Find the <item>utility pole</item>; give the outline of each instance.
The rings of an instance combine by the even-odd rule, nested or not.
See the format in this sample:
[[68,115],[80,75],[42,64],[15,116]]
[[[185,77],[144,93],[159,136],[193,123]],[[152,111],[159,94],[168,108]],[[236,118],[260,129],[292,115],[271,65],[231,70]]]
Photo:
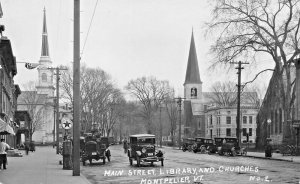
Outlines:
[[237,125],[236,134],[238,141],[238,145],[240,148],[241,144],[241,135],[240,130],[241,132],[240,123],[240,119],[241,121],[240,114],[240,104],[241,88],[241,70],[245,68],[242,67],[242,64],[250,64],[246,62],[242,62],[240,61],[238,62],[231,62],[231,64],[238,64],[238,67],[234,68],[238,70],[237,75],[238,73],[238,82],[237,86],[238,90],[237,95],[237,114],[236,123]]
[[174,99],[177,99],[177,103],[179,107],[179,129],[178,144],[180,150],[181,148],[181,107],[183,99],[184,99],[186,98],[184,98],[179,97]]
[[59,131],[60,133],[59,128],[59,84],[60,76],[59,69],[57,66],[56,71],[56,154],[59,154]]
[[160,105],[159,107],[160,111],[160,115],[159,119],[160,125],[160,147],[162,147],[162,128],[161,115],[161,110],[162,106]]
[[56,104],[56,99],[55,98],[53,99],[54,105],[53,103],[54,107],[53,105],[54,109],[53,107],[54,111],[53,114],[54,116],[53,121],[54,119],[53,130],[53,145],[55,143],[56,139],[55,140],[56,136],[56,130],[55,132],[56,127],[55,124],[56,126],[55,112],[56,112],[55,108]]
[[[56,122],[55,120],[56,126],[56,154],[59,154],[59,117],[60,119],[59,110],[59,88],[60,74],[60,70],[67,70],[67,68],[57,67],[47,67],[47,69],[56,70],[56,74],[55,72],[56,78],[56,94],[55,103],[56,109],[55,107],[56,115]],[[54,116],[55,118],[55,115]]]
[[74,106],[73,113],[74,122],[73,131],[73,176],[80,176],[80,117],[81,119],[80,114],[81,114],[80,109],[81,104],[80,89],[80,0],[74,0],[74,37],[73,70],[73,108]]

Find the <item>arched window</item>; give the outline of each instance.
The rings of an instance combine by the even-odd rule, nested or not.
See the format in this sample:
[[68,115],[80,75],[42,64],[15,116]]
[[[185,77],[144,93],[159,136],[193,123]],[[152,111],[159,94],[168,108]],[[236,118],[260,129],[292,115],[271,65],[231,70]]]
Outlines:
[[42,82],[47,82],[47,74],[45,73],[43,73],[41,77],[42,77]]
[[191,88],[191,97],[197,97],[197,89],[195,88]]

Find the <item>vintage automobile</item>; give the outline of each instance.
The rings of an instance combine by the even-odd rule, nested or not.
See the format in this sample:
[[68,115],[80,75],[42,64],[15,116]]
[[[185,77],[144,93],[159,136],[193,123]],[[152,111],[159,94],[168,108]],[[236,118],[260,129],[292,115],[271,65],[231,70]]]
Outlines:
[[218,151],[219,155],[229,155],[233,156],[240,155],[245,155],[247,154],[247,150],[244,148],[238,146],[238,139],[236,138],[222,138],[222,142],[221,146],[218,147]]
[[101,138],[95,139],[88,137],[87,139],[86,137],[84,144],[84,148],[82,149],[81,160],[82,161],[84,166],[85,166],[86,159],[87,160],[89,160],[90,164],[92,164],[92,160],[94,159],[98,161],[98,160],[102,159],[104,165],[106,163],[106,157],[109,162],[110,160],[111,155],[106,142],[104,140],[106,139],[102,139],[101,141]]
[[197,137],[195,138],[195,142],[192,147],[194,153],[200,152],[201,153],[207,153],[211,152],[211,148],[213,147],[213,140],[209,138]]
[[210,153],[219,153],[217,152],[221,149],[223,142],[223,140],[226,138],[216,137],[214,139],[214,143],[210,148]]
[[182,151],[184,152],[188,150],[190,152],[193,150],[192,147],[195,141],[195,139],[193,138],[183,138]]
[[155,135],[149,134],[135,134],[137,135],[133,135],[129,136],[129,148],[127,152],[128,158],[129,156],[129,161],[130,165],[132,165],[134,159],[137,163],[138,168],[142,162],[150,162],[152,166],[154,162],[161,162],[161,166],[164,166],[164,155],[162,151],[161,150],[157,150],[155,144]]

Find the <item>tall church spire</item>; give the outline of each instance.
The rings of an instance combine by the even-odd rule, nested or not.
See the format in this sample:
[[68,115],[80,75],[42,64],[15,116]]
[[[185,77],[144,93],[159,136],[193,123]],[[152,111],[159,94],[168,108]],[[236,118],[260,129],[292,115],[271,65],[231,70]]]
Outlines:
[[43,15],[43,22],[42,39],[42,43],[41,54],[40,58],[39,63],[41,67],[38,67],[38,72],[39,82],[38,86],[36,86],[38,94],[46,94],[49,96],[54,96],[54,89],[55,89],[53,85],[53,70],[50,70],[47,68],[52,66],[52,62],[49,55],[48,36],[47,30],[46,17],[46,11],[44,6]]
[[184,85],[187,84],[200,84],[202,83],[200,78],[200,74],[198,64],[196,49],[194,40],[193,31],[192,32],[190,47],[188,60],[188,64],[187,67],[185,80]]
[[42,41],[42,45],[41,56],[44,57],[49,57],[49,53],[48,38],[47,30],[46,19],[46,11],[44,6],[44,10],[43,25]]

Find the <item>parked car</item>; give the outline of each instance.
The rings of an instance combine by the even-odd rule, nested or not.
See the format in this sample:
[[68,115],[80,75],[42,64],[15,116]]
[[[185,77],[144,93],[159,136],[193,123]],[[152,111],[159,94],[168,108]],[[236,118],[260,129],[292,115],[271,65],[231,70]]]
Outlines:
[[107,145],[108,145],[108,143],[104,141],[108,139],[102,139],[101,141],[101,138],[95,139],[90,138],[92,137],[88,137],[85,139],[84,148],[82,149],[81,160],[83,163],[83,165],[85,165],[85,163],[88,159],[91,165],[93,160],[94,159],[98,161],[98,160],[102,159],[103,163],[104,165],[106,161],[106,158],[109,162],[111,157],[110,152]]
[[193,149],[192,148],[193,144],[194,146],[195,140],[194,138],[183,138],[183,142],[182,147],[183,152],[184,152],[188,150],[190,153]]
[[161,162],[161,166],[164,166],[164,155],[162,151],[161,150],[157,150],[155,144],[155,135],[149,134],[138,134],[134,135],[130,135],[129,138],[129,148],[127,152],[127,153],[129,160],[130,165],[132,165],[134,159],[137,163],[138,168],[142,162],[150,162],[152,166],[154,162]]
[[193,146],[192,147],[192,148],[194,152],[195,153],[199,152],[204,153],[212,152],[211,151],[212,146],[213,148],[213,140],[209,138],[197,137],[195,138],[195,142]]
[[214,142],[210,149],[210,153],[218,153],[222,146],[224,138],[216,137],[214,138]]
[[219,155],[224,155],[224,154],[233,156],[240,155],[246,155],[247,153],[246,149],[238,146],[238,139],[236,138],[222,138],[222,142],[221,146],[218,151]]

